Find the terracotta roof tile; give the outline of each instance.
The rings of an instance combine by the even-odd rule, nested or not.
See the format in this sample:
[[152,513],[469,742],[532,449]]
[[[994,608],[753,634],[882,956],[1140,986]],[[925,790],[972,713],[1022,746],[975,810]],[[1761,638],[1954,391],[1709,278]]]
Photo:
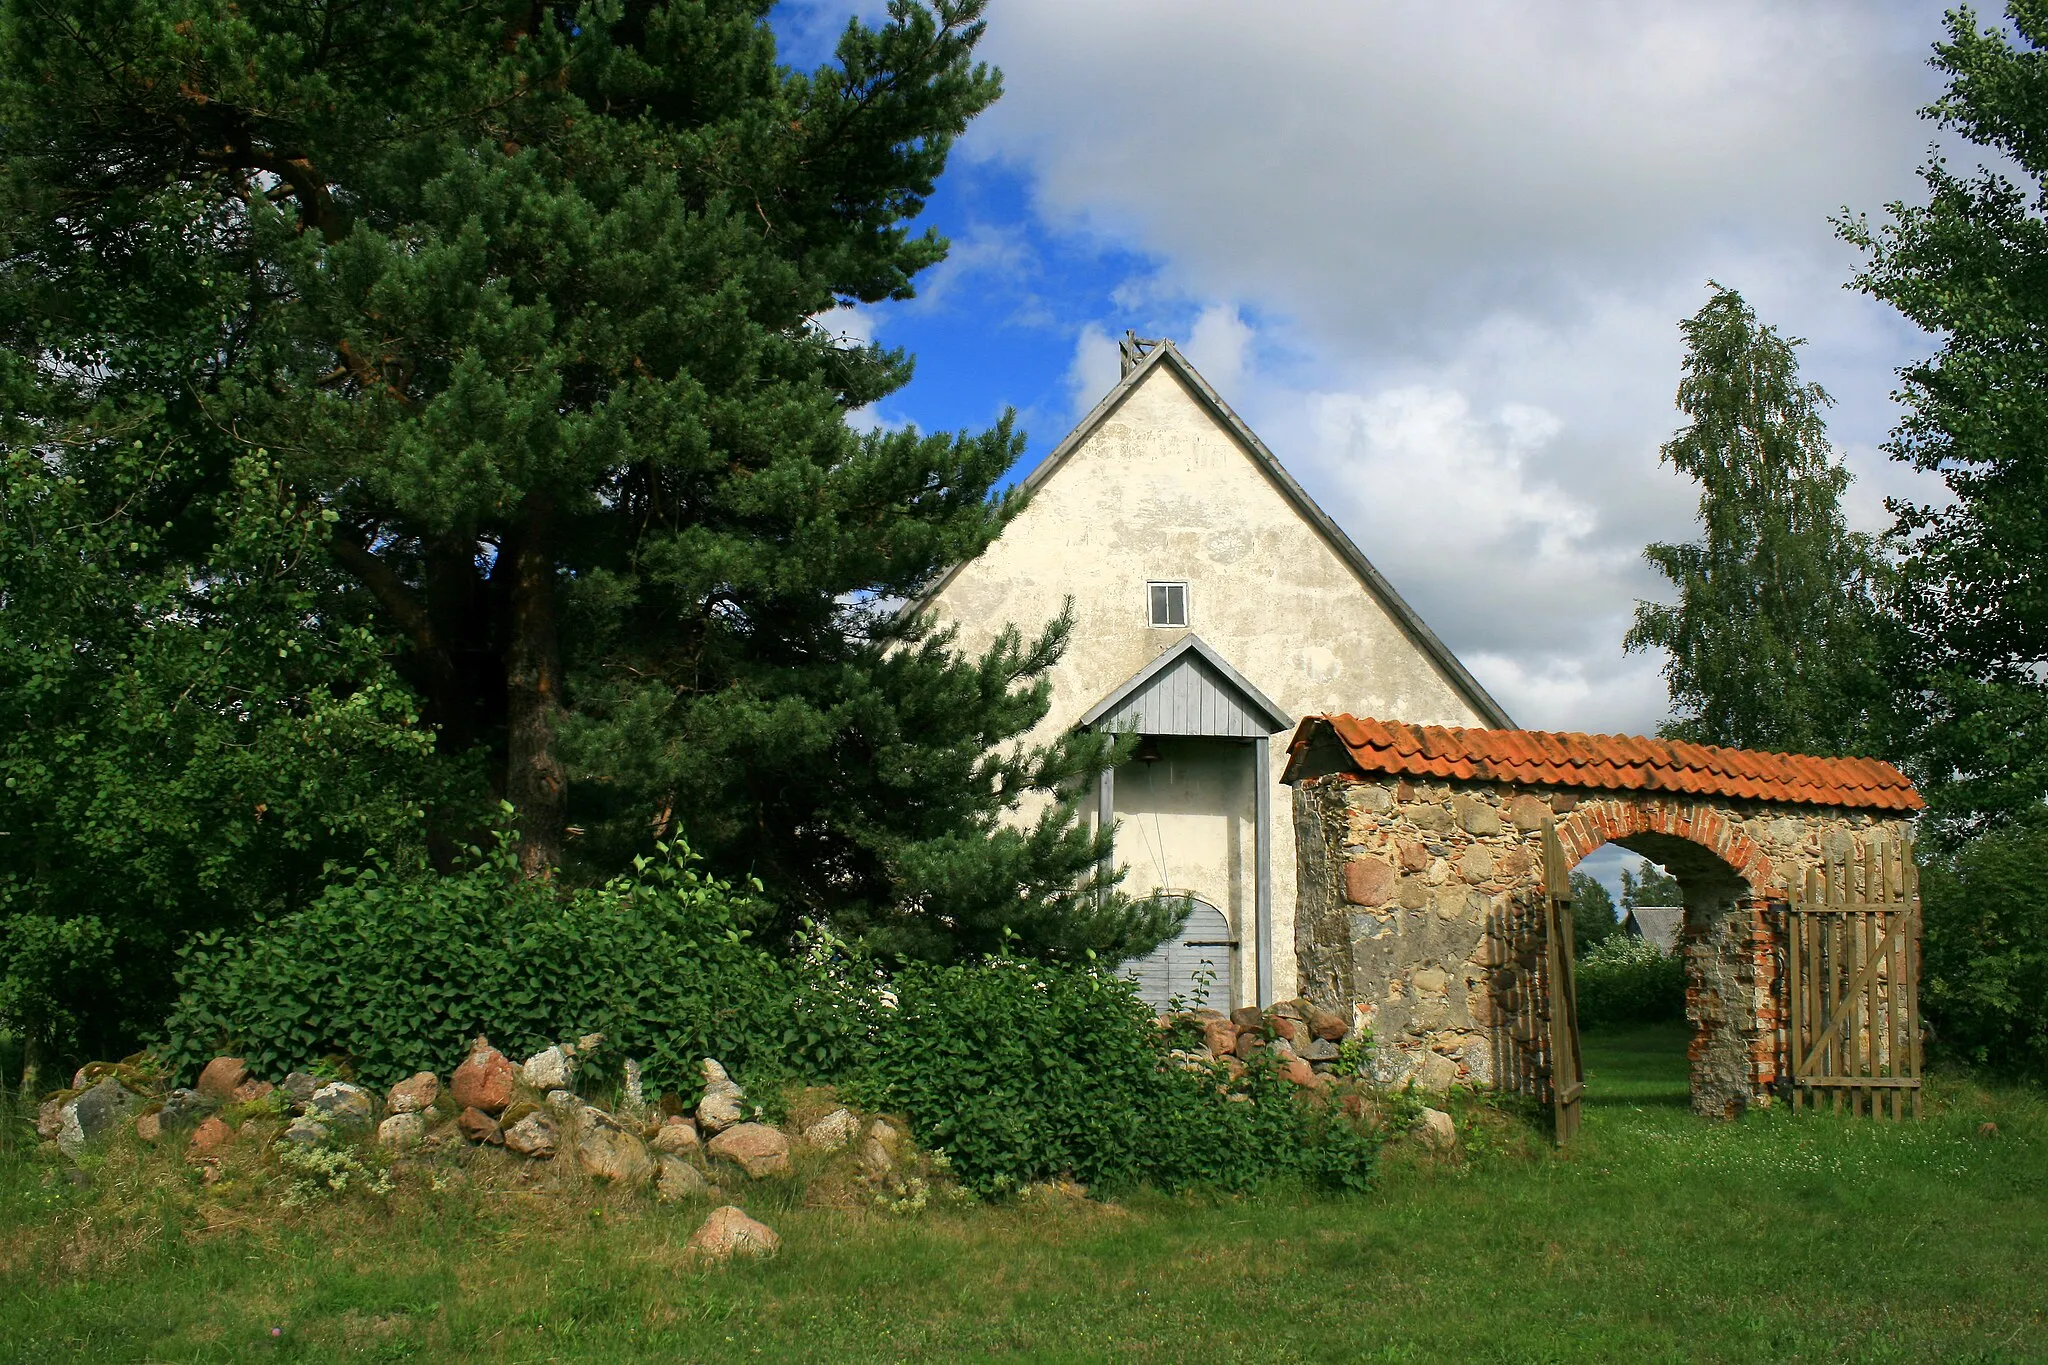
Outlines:
[[1311,716],[1301,722],[1290,747],[1298,754],[1321,727],[1335,735],[1359,773],[1511,781],[1529,784],[1619,791],[1634,790],[1680,792],[1802,804],[1899,811],[1921,810],[1925,803],[1906,777],[1891,765],[1875,759],[1776,754],[1636,736],[1427,727],[1343,715]]

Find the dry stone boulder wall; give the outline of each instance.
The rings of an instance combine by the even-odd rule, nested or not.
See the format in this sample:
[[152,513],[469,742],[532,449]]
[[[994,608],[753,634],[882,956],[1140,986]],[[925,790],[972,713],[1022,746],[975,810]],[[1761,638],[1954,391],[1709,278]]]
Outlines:
[[702,1142],[695,1123],[689,1119],[679,1116],[671,1116],[658,1129],[651,1144],[655,1152],[684,1157],[693,1157],[702,1150]]
[[276,1141],[303,1146],[316,1146],[326,1142],[331,1134],[330,1128],[319,1120],[308,1116],[300,1116],[293,1119]]
[[572,1058],[562,1045],[554,1045],[530,1057],[523,1064],[520,1072],[523,1083],[536,1090],[544,1092],[570,1089],[574,1066]]
[[705,1089],[696,1111],[699,1129],[706,1134],[715,1134],[743,1120],[745,1116],[743,1087],[733,1081],[719,1062],[708,1058],[701,1061]]
[[425,1115],[415,1110],[393,1114],[385,1119],[378,1127],[377,1137],[379,1144],[394,1151],[403,1152],[419,1146],[425,1135],[426,1129]]
[[709,1198],[711,1194],[711,1187],[702,1173],[692,1163],[678,1155],[664,1152],[657,1157],[656,1194],[661,1201],[674,1201]]
[[513,1101],[517,1074],[512,1062],[480,1036],[464,1061],[452,1075],[450,1089],[454,1103],[463,1108],[474,1108],[489,1114],[500,1113]]
[[321,1087],[312,1094],[306,1111],[314,1117],[341,1130],[350,1132],[368,1129],[374,1120],[374,1102],[368,1091],[349,1083],[337,1081]]
[[559,1133],[556,1123],[545,1113],[537,1110],[527,1114],[509,1127],[504,1129],[503,1140],[507,1149],[527,1158],[538,1160],[553,1158],[557,1152]]
[[839,1108],[817,1120],[805,1128],[802,1135],[805,1143],[813,1148],[829,1151],[843,1149],[860,1136],[860,1120],[849,1109]]
[[195,1160],[205,1160],[215,1156],[234,1138],[234,1130],[223,1120],[215,1115],[203,1120],[194,1131],[188,1147],[188,1158]]
[[241,1058],[217,1057],[208,1063],[198,1078],[197,1087],[200,1092],[223,1102],[235,1099],[237,1090],[249,1080],[248,1068]]
[[74,1160],[90,1145],[110,1133],[141,1100],[116,1079],[110,1076],[61,1106],[56,1141],[60,1151]]
[[504,1135],[496,1118],[478,1107],[472,1106],[463,1109],[456,1121],[463,1136],[472,1142],[499,1145],[504,1143]]
[[743,1123],[722,1131],[709,1142],[706,1149],[712,1156],[735,1162],[752,1180],[787,1174],[791,1169],[789,1141],[780,1131],[763,1124]]
[[576,1142],[576,1155],[580,1166],[587,1175],[630,1188],[641,1188],[652,1178],[655,1163],[641,1139],[621,1126],[616,1120],[600,1111],[586,1107],[582,1112]]
[[724,1260],[736,1256],[768,1256],[780,1249],[780,1238],[771,1228],[749,1217],[739,1208],[730,1205],[715,1209],[689,1240],[688,1249],[714,1260]]
[[387,1097],[387,1108],[392,1114],[423,1113],[431,1109],[440,1097],[441,1085],[433,1072],[421,1072],[391,1088]]

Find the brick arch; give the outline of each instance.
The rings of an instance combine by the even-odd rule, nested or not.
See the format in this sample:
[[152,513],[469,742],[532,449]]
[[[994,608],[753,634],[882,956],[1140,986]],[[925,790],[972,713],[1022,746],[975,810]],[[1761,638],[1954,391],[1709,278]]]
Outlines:
[[1558,839],[1573,866],[1604,844],[1643,834],[1656,834],[1685,840],[1709,851],[1747,885],[1751,899],[1765,899],[1777,894],[1777,873],[1769,856],[1721,811],[1699,802],[1661,798],[1643,799],[1616,795],[1579,803],[1557,823]]

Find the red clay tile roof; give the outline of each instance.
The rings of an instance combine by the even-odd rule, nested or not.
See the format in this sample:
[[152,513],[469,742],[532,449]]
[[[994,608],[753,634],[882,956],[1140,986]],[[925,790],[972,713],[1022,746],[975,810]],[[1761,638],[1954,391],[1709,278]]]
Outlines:
[[1337,714],[1303,718],[1290,744],[1290,754],[1299,755],[1324,727],[1340,742],[1359,773],[1448,778],[1607,790],[1669,792],[1838,807],[1910,811],[1926,804],[1907,778],[1891,765],[1875,759],[1815,757],[1763,752],[1640,737],[1418,726]]

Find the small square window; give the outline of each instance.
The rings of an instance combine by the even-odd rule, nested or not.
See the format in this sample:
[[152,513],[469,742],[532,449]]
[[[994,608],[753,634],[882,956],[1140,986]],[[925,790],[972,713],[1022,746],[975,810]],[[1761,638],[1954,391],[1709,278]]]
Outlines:
[[1180,582],[1153,582],[1148,584],[1150,626],[1164,628],[1184,628],[1188,625],[1187,584]]

